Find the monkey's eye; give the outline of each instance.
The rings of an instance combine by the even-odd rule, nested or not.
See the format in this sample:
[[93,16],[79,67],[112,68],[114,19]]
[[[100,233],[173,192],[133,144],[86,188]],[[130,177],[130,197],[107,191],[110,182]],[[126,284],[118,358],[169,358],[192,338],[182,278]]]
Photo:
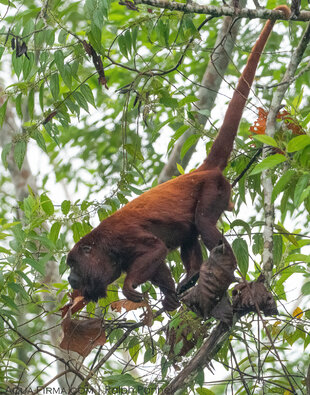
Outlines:
[[92,247],[89,245],[82,245],[81,248],[83,252],[87,254],[91,252]]

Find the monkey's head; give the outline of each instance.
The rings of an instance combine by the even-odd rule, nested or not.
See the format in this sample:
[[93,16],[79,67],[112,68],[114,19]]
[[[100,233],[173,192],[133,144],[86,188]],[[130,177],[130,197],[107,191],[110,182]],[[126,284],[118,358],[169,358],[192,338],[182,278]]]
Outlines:
[[121,266],[112,255],[112,252],[106,250],[104,241],[99,233],[95,229],[87,235],[82,238],[72,249],[67,256],[67,264],[70,268],[70,272],[68,280],[72,288],[79,290],[87,301],[97,301],[98,299],[106,296],[106,292],[107,286],[117,279],[121,274]]

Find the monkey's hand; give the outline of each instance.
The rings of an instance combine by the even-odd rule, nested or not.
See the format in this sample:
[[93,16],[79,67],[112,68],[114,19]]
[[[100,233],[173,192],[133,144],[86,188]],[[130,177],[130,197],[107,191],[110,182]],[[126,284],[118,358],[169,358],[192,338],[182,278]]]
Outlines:
[[162,302],[163,308],[167,311],[172,311],[176,309],[180,306],[177,296],[175,292],[171,292],[171,293],[165,295],[165,296]]

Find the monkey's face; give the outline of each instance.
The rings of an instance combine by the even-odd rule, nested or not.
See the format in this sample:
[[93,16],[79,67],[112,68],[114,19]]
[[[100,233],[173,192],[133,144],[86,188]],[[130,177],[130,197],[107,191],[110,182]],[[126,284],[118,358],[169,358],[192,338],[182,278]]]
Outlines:
[[91,231],[91,233],[82,238],[72,249],[69,253],[67,259],[67,264],[70,268],[70,272],[68,280],[72,288],[79,290],[87,301],[97,301],[98,299],[106,296],[106,286],[116,280],[121,275],[121,270],[120,266],[102,247],[104,243],[94,236]]

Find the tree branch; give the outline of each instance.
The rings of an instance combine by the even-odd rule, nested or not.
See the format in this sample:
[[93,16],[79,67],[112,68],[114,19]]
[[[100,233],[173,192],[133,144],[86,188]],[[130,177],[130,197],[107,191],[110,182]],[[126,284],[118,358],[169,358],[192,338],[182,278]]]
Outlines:
[[231,329],[227,325],[222,322],[220,322],[214,329],[208,338],[196,354],[185,367],[167,386],[160,394],[161,395],[175,394],[180,388],[186,387],[188,383],[192,380],[197,373],[198,369],[202,369],[208,365],[218,350],[220,345],[228,338]]
[[[135,0],[135,5],[144,4],[150,6],[187,13],[206,14],[215,17],[227,16],[234,17],[252,19],[258,19],[285,20],[287,19],[281,11],[270,10],[262,8],[258,9],[236,8],[228,6],[221,6],[223,7],[201,5],[192,2],[184,3],[172,2],[165,0]],[[294,16],[294,20],[299,21],[310,21],[310,11],[302,11],[298,17]]]

